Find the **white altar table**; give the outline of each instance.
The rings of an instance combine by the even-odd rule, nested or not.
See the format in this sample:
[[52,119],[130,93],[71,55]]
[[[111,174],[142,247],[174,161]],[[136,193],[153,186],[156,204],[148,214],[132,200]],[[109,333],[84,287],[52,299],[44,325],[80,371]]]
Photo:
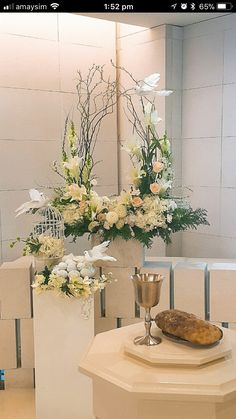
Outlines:
[[[210,362],[201,366],[195,366],[151,365],[124,353],[124,344],[130,336],[143,334],[144,328],[143,323],[137,324],[103,333],[96,336],[87,354],[80,363],[80,371],[89,376],[93,382],[93,406],[95,416],[100,419],[236,419],[236,332],[227,329],[223,329],[232,346],[232,356],[228,355],[220,360]],[[170,345],[180,345],[170,341]],[[195,352],[203,349],[191,349]],[[155,350],[154,346],[149,350]],[[189,351],[189,347],[185,349]]]

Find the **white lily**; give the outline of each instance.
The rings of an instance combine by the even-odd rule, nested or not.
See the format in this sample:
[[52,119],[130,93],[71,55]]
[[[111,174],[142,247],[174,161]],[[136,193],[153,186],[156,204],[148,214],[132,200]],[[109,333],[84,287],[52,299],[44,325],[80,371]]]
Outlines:
[[158,115],[158,113],[156,110],[152,112],[150,118],[151,124],[156,125],[161,121],[162,121],[162,117],[161,119]]
[[[77,184],[76,183],[72,183],[72,184],[66,186],[66,189],[65,196],[71,199],[71,201],[76,200],[81,201],[83,197],[86,193],[86,189],[84,185],[81,186],[81,187]],[[77,168],[77,172],[78,174],[78,170]],[[70,174],[73,176],[75,175]]]
[[165,192],[167,189],[171,188],[172,184],[172,180],[158,179],[160,180],[156,179],[158,180],[158,184],[160,185],[160,190],[161,192]]
[[152,102],[148,101],[144,106],[144,113],[147,114],[151,114],[152,111],[154,107],[154,104]]
[[63,162],[63,167],[68,170],[71,176],[77,178],[78,174],[78,170],[80,165],[81,160],[82,159],[77,156],[73,157],[72,157],[67,161]]
[[141,145],[139,140],[134,137],[131,141],[130,143],[125,143],[125,144],[121,146],[122,150],[126,151],[129,155],[137,157],[139,159],[141,155]]
[[156,125],[163,119],[158,116],[158,112],[156,110],[152,110],[154,109],[154,107],[153,103],[149,102],[148,102],[144,105],[145,121],[146,126]]

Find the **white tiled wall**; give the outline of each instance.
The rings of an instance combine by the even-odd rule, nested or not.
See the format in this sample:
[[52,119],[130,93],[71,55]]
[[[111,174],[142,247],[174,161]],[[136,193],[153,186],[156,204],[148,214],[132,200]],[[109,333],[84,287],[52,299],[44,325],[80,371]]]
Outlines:
[[221,86],[209,86],[211,87],[188,88],[183,91],[183,118],[182,133],[183,139],[196,138],[207,138],[220,136],[221,130],[221,118],[222,96],[222,90]]
[[[181,133],[182,125],[181,121],[182,109],[182,72],[183,50],[182,43],[183,45],[183,28],[168,25],[165,27],[166,31],[166,50],[165,68],[166,88],[173,91],[172,95],[168,97],[165,103],[165,129],[171,142],[173,157],[174,183],[174,187],[173,192],[177,197],[181,192],[178,187],[182,184],[182,148]],[[172,234],[172,243],[166,247],[166,256],[176,256],[182,254],[182,237],[181,233]]]
[[182,177],[183,185],[188,186],[193,192],[187,191],[194,206],[202,206],[209,210],[208,218],[211,225],[207,227],[201,227],[195,232],[189,232],[183,233],[183,242],[182,255],[199,257],[203,256],[227,258],[236,256],[236,230],[235,226],[236,200],[236,173],[235,169],[236,133],[236,120],[235,116],[236,98],[236,16],[229,15],[185,27],[183,45],[183,92],[182,115]]
[[[10,14],[0,17],[0,52],[1,58],[0,77],[0,206],[2,244],[2,261],[14,259],[20,254],[20,248],[10,250],[9,244],[17,235],[26,236],[30,230],[30,218],[15,218],[13,210],[28,199],[28,188],[35,187],[54,186],[60,179],[54,174],[50,167],[52,161],[59,158],[65,117],[75,106],[77,97],[75,91],[77,70],[81,69],[85,75],[92,64],[105,64],[105,73],[115,77],[114,69],[110,66],[110,59],[115,60],[115,23],[72,14],[35,14]],[[117,143],[116,112],[106,119],[101,129],[96,152],[97,159],[106,161],[96,167],[100,190],[107,194],[117,193]],[[109,159],[105,160],[109,154]],[[86,241],[82,241],[86,246]]]
[[235,188],[236,186],[236,166],[235,162],[236,148],[236,137],[223,137],[222,140],[222,186],[228,188],[230,187]]

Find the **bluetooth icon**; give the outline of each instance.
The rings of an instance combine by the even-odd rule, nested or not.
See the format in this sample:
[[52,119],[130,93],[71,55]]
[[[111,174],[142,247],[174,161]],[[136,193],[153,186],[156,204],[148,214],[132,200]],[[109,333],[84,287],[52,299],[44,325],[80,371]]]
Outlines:
[[195,3],[191,3],[190,8],[191,6],[191,10],[195,10],[196,6],[195,7]]

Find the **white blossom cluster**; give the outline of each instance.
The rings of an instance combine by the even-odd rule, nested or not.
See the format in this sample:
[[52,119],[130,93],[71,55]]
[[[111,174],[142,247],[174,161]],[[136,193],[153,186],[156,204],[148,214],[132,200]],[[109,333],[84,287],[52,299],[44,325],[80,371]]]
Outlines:
[[75,256],[71,254],[63,257],[61,262],[53,268],[53,269],[47,279],[44,273],[36,274],[33,286],[37,293],[40,293],[47,290],[56,291],[60,294],[68,297],[72,296],[76,298],[87,298],[93,294],[98,290],[104,289],[107,284],[111,282],[112,278],[111,272],[106,275],[96,276],[96,270],[92,263],[85,260],[85,256]]

